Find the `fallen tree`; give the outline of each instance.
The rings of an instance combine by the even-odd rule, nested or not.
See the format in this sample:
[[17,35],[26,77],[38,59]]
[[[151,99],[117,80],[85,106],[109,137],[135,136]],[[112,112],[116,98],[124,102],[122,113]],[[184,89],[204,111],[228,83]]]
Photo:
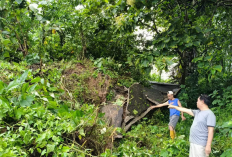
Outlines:
[[[105,113],[105,117],[111,126],[124,128],[123,129],[124,131],[128,131],[133,124],[134,124],[149,113],[151,109],[150,106],[159,104],[168,101],[167,94],[165,94],[169,91],[173,91],[175,96],[179,91],[180,90],[179,85],[173,84],[151,82],[150,81],[151,85],[150,87],[145,87],[142,85],[138,83],[133,84],[129,89],[124,89],[124,93],[121,98],[123,102],[120,107],[116,102],[109,105],[105,105],[102,109],[102,112]],[[114,136],[120,138],[123,136]]]

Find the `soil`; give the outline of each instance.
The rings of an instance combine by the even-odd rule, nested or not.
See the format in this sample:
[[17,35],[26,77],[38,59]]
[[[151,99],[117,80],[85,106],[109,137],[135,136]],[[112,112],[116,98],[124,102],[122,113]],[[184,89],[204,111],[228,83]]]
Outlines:
[[110,87],[112,80],[108,75],[105,75],[101,73],[96,73],[96,69],[90,62],[86,61],[86,63],[78,63],[67,69],[63,72],[63,83],[65,88],[72,93],[74,93],[74,97],[73,98],[80,102],[91,103],[98,105],[96,104],[101,104],[105,102],[106,102],[106,97]]

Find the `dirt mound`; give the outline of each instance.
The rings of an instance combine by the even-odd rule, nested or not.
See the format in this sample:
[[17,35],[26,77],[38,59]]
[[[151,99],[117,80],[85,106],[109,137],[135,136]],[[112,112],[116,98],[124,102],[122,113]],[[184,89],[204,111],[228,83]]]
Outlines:
[[68,69],[67,69],[62,73],[66,76],[68,76],[72,74],[81,74],[83,71],[84,70],[86,69],[85,65],[84,65],[81,63],[76,63],[72,68]]
[[63,71],[63,82],[64,86],[69,93],[73,93],[72,97],[76,100],[81,103],[87,103],[100,104],[104,102],[106,102],[106,97],[109,90],[110,85],[112,81],[110,77],[101,73],[100,74],[90,61],[86,61],[83,63],[78,63],[74,64],[69,68]]

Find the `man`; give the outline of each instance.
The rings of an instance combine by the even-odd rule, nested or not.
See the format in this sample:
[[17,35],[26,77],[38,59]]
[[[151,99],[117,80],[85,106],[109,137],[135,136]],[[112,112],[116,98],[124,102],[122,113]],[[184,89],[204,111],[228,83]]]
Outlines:
[[197,102],[197,108],[200,110],[193,110],[185,108],[178,107],[173,105],[169,105],[169,108],[172,108],[188,114],[195,117],[191,127],[190,132],[190,139],[189,137],[190,143],[190,150],[189,157],[204,157],[208,156],[211,152],[211,145],[213,138],[214,126],[215,128],[216,122],[216,118],[214,114],[209,108],[210,100],[209,96],[205,95],[201,95],[198,99]]
[[[179,111],[175,109],[170,109],[170,121],[168,125],[169,127],[170,132],[170,136],[173,140],[175,137],[175,128],[177,123],[179,119],[180,113],[180,111]],[[172,90],[171,92],[170,90],[167,94],[169,100],[165,103],[154,106],[151,106],[152,110],[153,108],[157,108],[170,105],[171,104],[173,104],[173,106],[177,106],[182,107],[180,102],[179,99],[175,98],[174,97]],[[185,120],[186,119],[183,114],[183,112],[181,112],[182,117],[182,120]]]

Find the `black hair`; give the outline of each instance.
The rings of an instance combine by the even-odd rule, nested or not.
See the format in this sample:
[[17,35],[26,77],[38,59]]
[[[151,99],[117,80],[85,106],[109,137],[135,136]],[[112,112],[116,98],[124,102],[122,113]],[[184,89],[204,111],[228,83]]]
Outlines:
[[209,106],[211,105],[211,100],[209,96],[205,94],[201,94],[199,97],[199,98],[202,102],[203,100],[204,102],[207,106]]

